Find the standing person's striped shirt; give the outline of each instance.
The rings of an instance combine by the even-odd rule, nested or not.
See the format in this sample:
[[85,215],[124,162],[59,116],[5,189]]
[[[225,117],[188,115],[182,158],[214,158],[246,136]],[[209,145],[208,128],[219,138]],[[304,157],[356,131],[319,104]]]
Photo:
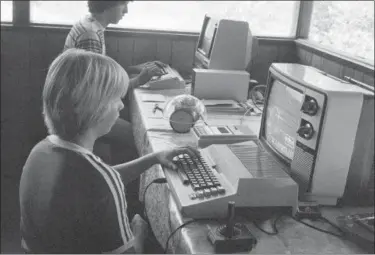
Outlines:
[[127,216],[127,207],[123,182],[118,172],[88,150],[75,144],[65,141],[52,134],[34,147],[27,160],[23,170],[20,186],[21,228],[22,245],[26,251],[34,253],[122,253],[129,252],[134,253],[134,238]]
[[77,48],[86,50],[106,55],[106,49],[105,45],[104,32],[105,29],[92,15],[88,14],[83,18],[75,24],[74,24],[69,33],[66,39],[64,47],[64,51],[71,48]]

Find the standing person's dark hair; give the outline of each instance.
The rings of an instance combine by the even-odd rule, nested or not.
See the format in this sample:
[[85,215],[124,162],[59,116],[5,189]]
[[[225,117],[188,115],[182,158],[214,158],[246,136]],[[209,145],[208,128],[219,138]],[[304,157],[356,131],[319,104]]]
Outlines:
[[108,9],[118,5],[125,4],[126,4],[130,1],[101,1],[89,0],[88,3],[89,12],[92,13],[101,13]]

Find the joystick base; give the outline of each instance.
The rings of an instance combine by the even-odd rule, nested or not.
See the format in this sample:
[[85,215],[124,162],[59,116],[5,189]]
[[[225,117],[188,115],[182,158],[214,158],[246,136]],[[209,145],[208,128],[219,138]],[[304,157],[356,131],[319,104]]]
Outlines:
[[208,236],[209,241],[214,245],[215,253],[230,253],[250,251],[252,250],[256,243],[256,238],[254,237],[246,226],[242,224],[236,223],[234,226],[233,237],[226,237],[224,233],[226,233],[225,229],[227,225],[222,225],[216,228],[209,231]]

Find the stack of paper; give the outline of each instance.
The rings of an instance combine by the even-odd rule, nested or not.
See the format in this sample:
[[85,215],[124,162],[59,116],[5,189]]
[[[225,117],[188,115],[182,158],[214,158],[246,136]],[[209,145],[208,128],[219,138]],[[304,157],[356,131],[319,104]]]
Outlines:
[[247,109],[243,107],[243,105],[233,100],[202,100],[208,112],[209,111],[228,112],[235,112],[244,113],[246,110]]

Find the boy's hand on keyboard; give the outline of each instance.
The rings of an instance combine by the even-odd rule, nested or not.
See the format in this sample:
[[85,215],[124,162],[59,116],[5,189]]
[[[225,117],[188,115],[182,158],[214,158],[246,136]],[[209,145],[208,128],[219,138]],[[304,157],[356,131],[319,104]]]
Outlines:
[[177,166],[173,163],[173,158],[177,156],[185,153],[190,155],[199,157],[200,153],[197,149],[196,149],[192,147],[186,146],[184,147],[180,147],[174,148],[176,149],[162,151],[157,153],[156,156],[157,159],[161,165],[169,168],[175,170],[177,170]]
[[153,63],[154,64],[145,65],[138,76],[138,85],[142,85],[148,82],[152,77],[157,76],[161,76],[164,74],[163,69],[158,66],[157,64]]
[[155,68],[162,69],[167,67],[167,64],[165,64],[160,61],[150,61],[152,62],[148,62],[144,63],[144,66],[143,67],[151,68],[151,69]]

